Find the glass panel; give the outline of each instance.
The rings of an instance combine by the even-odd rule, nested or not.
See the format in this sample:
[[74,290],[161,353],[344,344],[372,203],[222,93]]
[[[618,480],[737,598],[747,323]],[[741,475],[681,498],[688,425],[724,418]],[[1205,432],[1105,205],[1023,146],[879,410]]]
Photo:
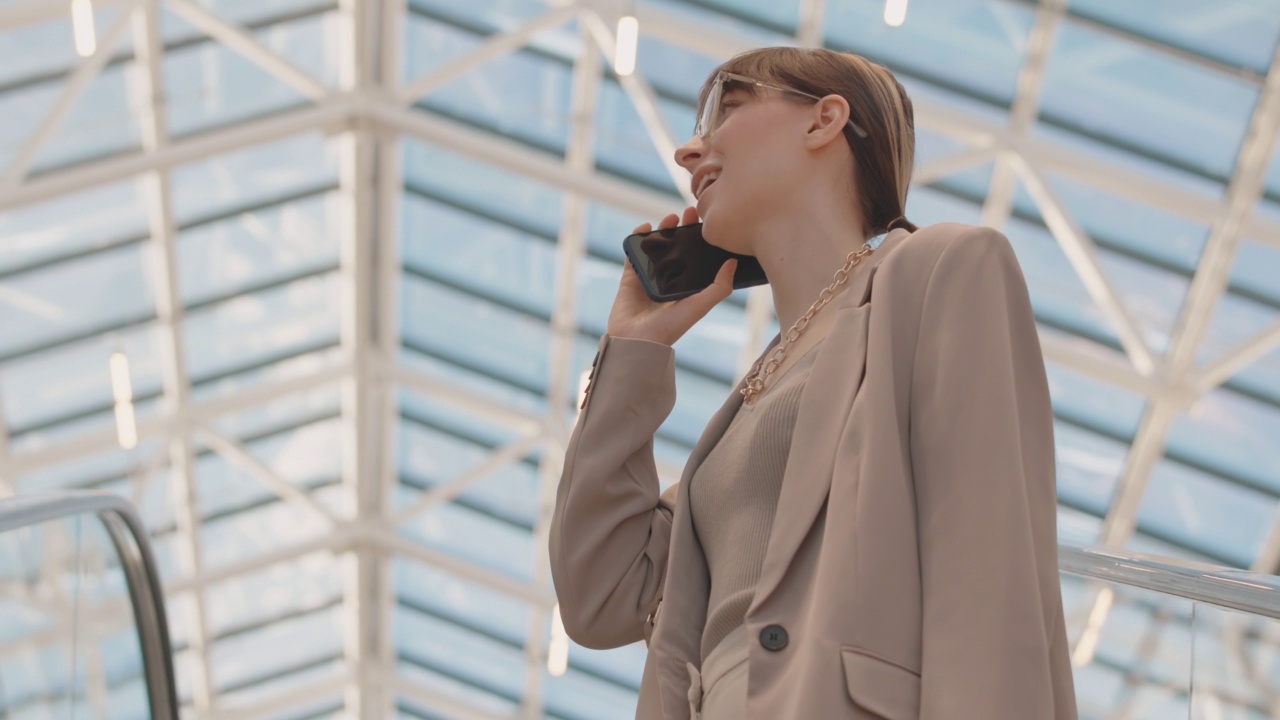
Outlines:
[[936,85],[961,91],[1003,104],[1011,103],[1023,58],[1027,35],[1034,19],[1034,9],[996,0],[915,0],[910,5],[906,22],[899,28],[888,27],[883,20],[884,3],[840,2],[827,4],[825,24],[828,45],[854,51],[878,62],[890,64],[896,72],[926,80]]
[[126,241],[137,242],[148,237],[147,211],[137,183],[130,181],[103,186],[46,202],[0,212],[0,262],[0,275],[28,266]]
[[[142,145],[137,113],[142,101],[133,77],[133,62],[106,66],[88,85],[72,106],[65,118],[38,153],[32,167],[33,171],[41,170],[138,148]],[[119,48],[119,52],[131,52],[131,42],[127,32]]]
[[405,182],[413,194],[436,199],[488,217],[498,218],[513,226],[525,227],[531,232],[548,237],[557,237],[563,213],[562,191],[532,180],[432,145],[407,139],[403,142]]
[[[570,129],[569,105],[570,89],[570,67],[567,63],[536,55],[526,50],[502,56],[435,91],[423,101],[424,106],[460,120],[502,133],[538,146],[563,152]],[[463,34],[461,30],[444,29],[440,32]],[[414,18],[412,22],[428,22]]]
[[1159,210],[1115,195],[1092,186],[1051,173],[1046,173],[1047,179],[1075,220],[1102,247],[1129,254],[1190,273],[1198,266],[1208,234],[1208,227],[1186,218]]
[[1215,718],[1239,718],[1243,720],[1262,720],[1273,717],[1276,706],[1276,689],[1280,682],[1280,622],[1200,603],[1195,607],[1193,693],[1191,719],[1196,720],[1211,720]]
[[1064,422],[1055,422],[1055,440],[1057,459],[1058,496],[1061,501],[1071,507],[1102,516],[1107,512],[1129,449],[1127,445]]
[[45,344],[99,328],[142,322],[154,317],[154,304],[144,248],[139,245],[130,245],[13,277],[0,287],[0,325],[5,331],[0,337],[0,355],[18,354]]
[[0,379],[7,421],[14,432],[25,432],[85,413],[110,411],[113,404],[109,359],[114,353],[122,353],[127,357],[135,402],[155,397],[161,392],[162,378],[155,325],[147,325],[110,334],[94,336],[82,342],[14,360],[5,364]]
[[[0,55],[7,61],[0,66],[0,84],[7,84],[63,72],[80,60],[75,48],[69,12],[67,17],[43,23],[9,29],[0,34]],[[96,28],[105,28],[118,10],[108,7],[97,10],[94,14]]]
[[[496,446],[457,436],[442,428],[432,427],[418,418],[404,416],[399,424],[399,469],[401,476],[400,510],[416,503],[423,493],[451,482],[486,462]],[[457,496],[458,501],[470,508],[483,512],[516,525],[532,527],[537,517],[539,478],[537,463],[530,457],[499,468],[472,482]]]
[[[670,193],[673,197],[672,204],[673,210],[679,208],[679,201],[674,197],[678,191],[672,176],[668,171],[632,101],[617,83],[605,82],[600,87],[597,109],[595,133],[595,151],[598,164],[610,172],[637,180]],[[657,105],[669,132],[677,143],[682,143],[692,132],[695,122],[694,110],[691,106],[658,98]],[[689,174],[681,170],[678,181],[688,184]]]
[[172,174],[172,195],[175,216],[180,224],[187,224],[210,215],[244,206],[315,191],[320,188],[337,187],[337,159],[336,144],[328,142],[320,134],[309,134],[210,158],[206,160],[176,168]]
[[531,236],[457,208],[406,192],[403,211],[403,263],[416,272],[549,316],[554,308],[558,250],[553,239]]
[[[1229,294],[1222,297],[1215,309],[1197,355],[1197,361],[1202,367],[1210,365],[1224,357],[1224,353],[1247,341],[1279,320],[1280,314],[1271,306],[1256,302],[1240,295]],[[1270,384],[1273,390],[1280,385]]]
[[337,340],[340,294],[336,273],[330,273],[242,296],[187,314],[185,326],[188,372],[196,378],[243,367],[247,363],[276,359],[315,347],[319,343]]
[[[1075,688],[1081,718],[1123,717],[1138,720],[1163,720],[1187,716],[1192,664],[1192,636],[1190,630],[1193,602],[1142,589],[1090,580],[1063,573],[1062,579],[1064,606],[1067,612],[1069,645],[1073,650]],[[1105,612],[1097,613],[1100,600]]]
[[1235,65],[1263,72],[1270,66],[1280,31],[1280,16],[1266,0],[1224,0],[1208,5],[1198,0],[1129,0],[1119,3],[1108,0],[1070,0],[1070,10],[1074,13],[1127,29],[1132,32]]
[[1167,444],[1167,454],[1207,468],[1256,487],[1280,494],[1280,442],[1280,408],[1228,390],[1216,389],[1203,396],[1188,413],[1178,418],[1172,426]]
[[412,276],[404,277],[401,314],[405,341],[425,352],[478,371],[492,373],[532,392],[546,391],[551,333],[545,321],[447,287]]
[[1228,177],[1234,168],[1236,156],[1258,94],[1258,86],[1078,25],[1068,20],[1060,24],[1045,76],[1042,98],[1042,117],[1113,141],[1141,153],[1151,154],[1183,167],[1221,179]]
[[1139,521],[1144,531],[1170,542],[1185,546],[1214,559],[1219,564],[1245,568],[1251,565],[1276,517],[1277,503],[1275,498],[1166,459],[1156,465],[1139,511]]
[[[165,84],[170,90],[168,98],[170,128],[173,135],[181,135],[303,104],[307,99],[294,89],[249,60],[218,43],[202,43],[170,51],[165,57]],[[319,80],[333,84],[336,80],[336,23],[324,21],[331,13],[272,26],[254,33],[256,39],[268,49]],[[173,24],[181,24],[182,20],[172,19]]]
[[336,605],[319,610],[276,619],[272,622],[261,626],[249,626],[236,633],[217,639],[210,648],[211,666],[215,682],[232,705],[245,705],[303,684],[313,684],[317,680],[337,675],[342,666],[335,661],[342,657],[343,639],[342,608]]
[[265,208],[243,212],[229,218],[183,231],[178,237],[181,274],[180,287],[185,302],[196,303],[263,284],[337,268],[341,203],[337,191],[304,198]]
[[45,522],[0,535],[0,582],[4,590],[0,605],[0,646],[6,648],[0,663],[5,715],[17,718],[42,718],[86,716],[144,720],[150,717],[149,699],[143,673],[142,657],[126,579],[107,529],[95,515],[85,515]]
[[1276,281],[1280,276],[1280,246],[1274,242],[1266,245],[1257,241],[1245,239],[1240,244],[1232,274],[1231,289],[1255,300],[1280,308],[1280,283]]

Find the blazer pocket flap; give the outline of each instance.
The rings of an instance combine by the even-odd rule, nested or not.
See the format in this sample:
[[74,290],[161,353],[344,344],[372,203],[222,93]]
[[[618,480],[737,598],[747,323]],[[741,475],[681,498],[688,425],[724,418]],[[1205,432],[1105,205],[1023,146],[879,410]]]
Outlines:
[[920,695],[920,678],[918,674],[858,650],[846,647],[840,650],[849,695],[855,705],[873,713],[875,717],[887,720],[915,720],[919,717]]

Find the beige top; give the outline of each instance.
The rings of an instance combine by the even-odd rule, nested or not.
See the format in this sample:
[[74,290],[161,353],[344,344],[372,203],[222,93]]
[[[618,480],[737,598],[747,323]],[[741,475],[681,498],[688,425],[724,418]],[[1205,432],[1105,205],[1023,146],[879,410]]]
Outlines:
[[722,639],[743,623],[759,579],[789,453],[802,391],[816,352],[812,348],[752,403],[742,405],[726,431],[694,475],[689,486],[691,516],[711,573],[707,620],[701,642],[701,660],[705,660]]

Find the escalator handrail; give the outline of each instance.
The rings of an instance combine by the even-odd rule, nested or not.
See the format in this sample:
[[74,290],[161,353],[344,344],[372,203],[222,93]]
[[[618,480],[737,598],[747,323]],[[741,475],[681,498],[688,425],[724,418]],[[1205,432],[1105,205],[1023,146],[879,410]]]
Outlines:
[[133,506],[123,497],[103,491],[60,491],[16,496],[0,501],[0,534],[49,521],[90,514],[98,516],[106,529],[119,556],[127,583],[143,656],[143,668],[146,678],[152,720],[178,720],[178,705],[171,646],[161,584],[148,535]]
[[1059,549],[1059,568],[1062,572],[1145,589],[1273,619],[1280,619],[1280,577],[1260,573],[1129,551],[1123,549],[1060,544]]

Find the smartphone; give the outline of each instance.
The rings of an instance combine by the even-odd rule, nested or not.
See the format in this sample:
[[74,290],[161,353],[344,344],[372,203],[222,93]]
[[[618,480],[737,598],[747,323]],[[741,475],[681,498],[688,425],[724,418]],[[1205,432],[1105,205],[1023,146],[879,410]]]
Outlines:
[[732,285],[736,290],[768,283],[763,269],[755,257],[732,253],[710,244],[702,237],[702,223],[681,226],[630,235],[623,242],[624,250],[640,280],[647,295],[656,302],[672,301],[695,294],[711,285],[724,262],[732,258],[739,260]]

